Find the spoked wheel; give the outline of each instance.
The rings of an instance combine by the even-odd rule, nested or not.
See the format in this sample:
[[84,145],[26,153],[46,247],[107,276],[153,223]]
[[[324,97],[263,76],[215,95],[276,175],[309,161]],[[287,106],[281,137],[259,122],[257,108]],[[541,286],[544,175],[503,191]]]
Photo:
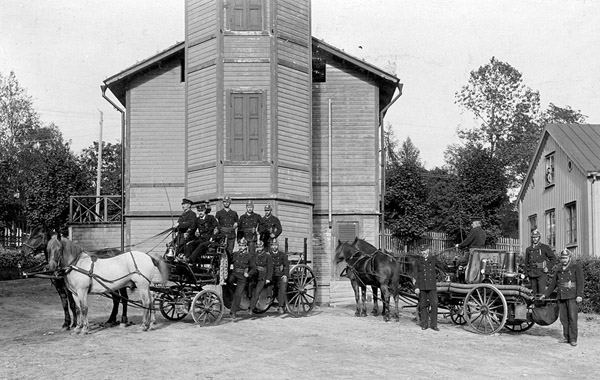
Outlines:
[[189,298],[186,296],[185,292],[177,290],[170,292],[161,294],[158,300],[160,312],[165,318],[169,320],[176,321],[180,320],[186,317],[188,313]]
[[290,271],[290,275],[288,280],[286,296],[287,295],[286,309],[292,316],[297,317],[305,316],[313,310],[315,305],[317,288],[317,282],[313,272],[308,265],[300,264],[293,267]]
[[507,305],[505,297],[497,288],[490,284],[480,284],[470,290],[465,299],[463,307],[464,317],[471,328],[476,332],[480,334],[493,334],[498,332],[505,324],[507,317]]
[[[514,322],[510,322],[510,321],[506,323],[505,327],[513,332],[517,332],[518,333],[526,331],[533,327],[534,322],[529,320],[515,320]],[[528,306],[526,301],[523,297],[519,296],[518,297],[513,305],[510,306],[516,308],[518,305],[524,307]]]
[[196,323],[202,326],[209,326],[218,324],[222,317],[225,309],[224,303],[220,295],[216,292],[212,290],[202,290],[193,299],[190,310],[193,318]]
[[450,318],[454,324],[461,325],[463,325],[467,323],[467,322],[464,316],[464,310],[462,306],[463,305],[453,305],[449,306]]

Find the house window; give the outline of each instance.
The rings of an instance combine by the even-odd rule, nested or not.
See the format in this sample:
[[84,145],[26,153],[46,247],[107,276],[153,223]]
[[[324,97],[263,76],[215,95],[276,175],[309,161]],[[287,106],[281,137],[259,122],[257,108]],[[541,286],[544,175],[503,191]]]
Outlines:
[[337,222],[338,230],[338,239],[343,242],[353,242],[358,235],[358,222]]
[[233,31],[263,31],[263,0],[230,0],[229,11],[229,29]]
[[228,116],[229,123],[228,128],[229,144],[228,155],[228,159],[234,161],[259,161],[263,160],[263,144],[264,116],[263,106],[264,102],[264,93],[260,92],[252,92],[250,93],[230,93]]
[[574,202],[566,205],[566,212],[567,240],[567,244],[577,244],[577,214],[576,203]]
[[321,83],[326,82],[326,62],[324,59],[320,58],[316,58],[312,60],[312,82],[315,83]]
[[545,182],[546,186],[549,186],[554,185],[555,172],[554,161],[554,153],[551,154],[547,156],[546,155],[545,166]]
[[[537,229],[537,215],[532,215],[528,217],[530,235],[533,230]],[[529,236],[530,238],[531,240],[531,236]]]
[[546,211],[545,216],[545,224],[546,238],[546,242],[549,246],[554,247],[556,246],[556,225],[555,210],[554,209]]

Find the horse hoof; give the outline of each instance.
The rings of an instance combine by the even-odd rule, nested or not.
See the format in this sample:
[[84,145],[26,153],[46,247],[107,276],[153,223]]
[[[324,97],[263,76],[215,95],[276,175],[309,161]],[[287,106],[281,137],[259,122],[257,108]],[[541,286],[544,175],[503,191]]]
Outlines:
[[371,313],[371,315],[376,316],[379,314],[377,310],[373,310]]

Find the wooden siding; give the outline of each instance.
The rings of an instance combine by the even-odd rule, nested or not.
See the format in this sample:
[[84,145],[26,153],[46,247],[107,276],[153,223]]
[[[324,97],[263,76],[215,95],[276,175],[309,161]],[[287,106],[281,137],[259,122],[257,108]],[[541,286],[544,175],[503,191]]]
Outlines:
[[183,181],[180,185],[164,186],[162,185],[160,177],[155,177],[156,181],[150,186],[142,186],[134,184],[130,185],[129,215],[140,213],[153,212],[163,213],[172,212],[178,213],[181,208],[180,204],[181,200],[184,196],[184,188]]
[[186,16],[187,20],[186,25],[186,40],[190,42],[205,38],[205,37],[216,33],[217,29],[217,0],[186,0]]
[[187,107],[188,117],[187,119],[188,125],[187,131],[188,135],[187,143],[188,157],[188,169],[198,165],[215,162],[217,158],[216,153],[217,137],[216,132],[216,122],[217,118],[216,111],[216,79],[215,66],[202,70],[193,73],[189,73],[188,80],[188,103]]
[[[303,252],[304,238],[307,238],[308,260],[312,260],[313,255],[312,246],[312,208],[307,205],[302,205],[283,202],[279,202],[276,208],[273,212],[280,220],[283,231],[278,240],[280,245],[280,249],[283,249],[283,245],[286,237],[288,240],[288,248],[290,252]],[[260,208],[263,209],[264,205]]]
[[281,194],[292,195],[298,198],[310,199],[310,194],[311,190],[310,183],[310,172],[306,171],[286,168],[280,166],[278,169],[278,179],[279,193]]
[[279,38],[290,38],[304,42],[307,46],[309,45],[310,33],[310,1],[277,0],[277,17]]
[[188,71],[194,71],[201,67],[217,63],[215,61],[217,49],[217,38],[211,38],[201,43],[195,45],[187,49],[187,60],[189,63]]
[[216,194],[217,190],[217,174],[216,167],[212,167],[192,171],[188,173],[188,197],[195,197],[210,198]]
[[131,85],[128,98],[128,145],[127,170],[129,183],[145,187],[130,189],[127,195],[129,206],[129,213],[147,209],[169,210],[163,205],[164,194],[158,199],[152,186],[169,186],[169,192],[182,196],[184,189],[184,150],[182,149],[185,139],[184,83],[180,83],[181,69],[179,62],[170,62],[148,74],[138,77]]
[[247,196],[263,196],[269,193],[270,189],[270,166],[254,166],[250,165],[236,166],[228,166],[230,165],[224,167],[224,192],[232,196],[235,194],[247,194]]
[[[530,233],[527,219],[533,215],[537,215],[538,228],[542,236],[542,242],[546,243],[545,212],[551,209],[555,209],[556,223],[556,250],[560,252],[567,244],[567,232],[565,205],[572,202],[576,202],[577,212],[577,245],[568,247],[577,255],[588,252],[582,252],[581,247],[587,247],[589,242],[587,221],[588,217],[587,207],[588,203],[586,175],[573,164],[571,172],[568,168],[569,157],[556,143],[549,135],[544,147],[543,152],[535,165],[535,169],[528,189],[525,191],[521,208],[521,253],[529,244]],[[545,172],[545,157],[554,152],[555,184],[551,186],[546,186],[544,178]]]
[[228,35],[224,38],[223,57],[226,62],[230,60],[249,61],[249,60],[266,59],[270,59],[270,40],[269,36],[241,35]]
[[173,220],[176,221],[179,214],[175,214],[175,218],[169,217],[151,217],[131,218],[127,221],[129,229],[129,233],[126,237],[126,245],[134,245],[131,249],[146,252],[166,253],[166,244],[169,243],[172,236],[169,234],[162,237],[150,239],[151,238],[159,233],[164,231],[168,228],[173,225]]
[[304,50],[308,51],[309,49],[295,43],[290,42],[286,40],[278,40],[278,56],[279,60],[295,64],[302,68],[307,70],[308,74],[311,62],[309,62],[310,56],[304,52]]
[[69,226],[69,235],[71,240],[82,247],[86,250],[91,251],[107,248],[116,248],[120,249],[121,243],[121,235],[120,224],[110,224],[106,225],[73,225]]

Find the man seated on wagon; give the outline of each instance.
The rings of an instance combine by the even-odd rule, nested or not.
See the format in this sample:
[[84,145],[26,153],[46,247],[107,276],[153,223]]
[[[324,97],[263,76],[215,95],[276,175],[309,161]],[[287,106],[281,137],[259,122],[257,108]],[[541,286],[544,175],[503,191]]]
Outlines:
[[277,291],[278,309],[278,314],[283,314],[285,309],[286,294],[287,288],[287,283],[289,275],[289,261],[286,253],[279,250],[279,246],[277,240],[273,239],[270,246],[271,256],[273,261],[274,277],[273,276],[274,291]]
[[263,242],[259,240],[256,246],[256,252],[254,258],[257,272],[256,281],[253,291],[249,309],[252,309],[252,312],[256,312],[256,306],[258,302],[260,294],[265,286],[270,284],[273,273],[273,261],[268,251],[265,247]]
[[178,255],[184,253],[184,247],[191,237],[185,233],[195,224],[196,215],[191,209],[192,201],[186,198],[183,198],[181,203],[183,211],[179,217],[177,223],[173,226],[173,230],[176,234],[174,238],[172,243]]
[[[472,228],[466,238],[460,243],[455,245],[456,248],[463,250],[474,248],[485,248],[486,234],[482,227],[481,228],[482,219],[481,217],[473,216],[471,218],[472,224]],[[469,254],[466,254],[458,260],[458,265],[463,267],[467,265],[469,261]]]
[[231,285],[235,284],[235,290],[230,311],[230,317],[235,321],[237,318],[236,314],[240,307],[241,299],[248,280],[256,271],[256,267],[254,255],[249,252],[245,238],[242,238],[238,243],[239,249],[233,256],[232,271],[228,279],[228,283]]
[[[195,251],[203,243],[207,243],[213,234],[214,228],[219,225],[216,220],[212,215],[208,215],[209,210],[204,203],[197,206],[199,214],[195,221],[194,225],[188,230],[188,235],[191,237],[195,236],[196,238],[186,244],[185,255],[187,261],[191,261],[191,257]],[[194,258],[198,257],[199,253],[194,256]],[[206,244],[203,250],[207,248]]]

